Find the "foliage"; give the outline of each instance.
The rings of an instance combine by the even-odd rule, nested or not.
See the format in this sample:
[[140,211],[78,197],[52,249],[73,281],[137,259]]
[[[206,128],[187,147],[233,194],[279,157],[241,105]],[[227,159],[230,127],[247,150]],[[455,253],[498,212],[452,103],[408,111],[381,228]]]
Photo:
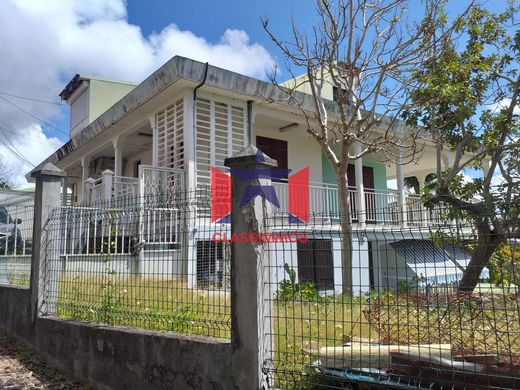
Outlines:
[[515,245],[505,244],[500,246],[491,259],[489,264],[490,276],[490,282],[491,282],[498,286],[508,286],[513,285],[520,286],[520,247]]
[[[437,170],[435,179],[428,182],[422,197],[424,204],[432,208],[440,204],[446,205],[445,218],[471,220],[475,231],[474,250],[469,264],[460,283],[461,290],[472,290],[478,282],[479,275],[497,247],[520,232],[516,231],[520,215],[520,183],[519,166],[520,126],[518,114],[520,87],[519,61],[520,57],[520,33],[516,27],[518,7],[515,1],[510,1],[504,12],[494,13],[477,4],[472,4],[468,11],[458,22],[454,30],[448,33],[444,28],[434,28],[424,38],[429,42],[438,40],[435,57],[414,71],[412,79],[422,86],[411,93],[414,106],[406,110],[402,115],[409,125],[421,127],[428,131],[437,149]],[[476,170],[478,177],[470,178],[464,175],[466,169]],[[495,181],[498,174],[504,178],[500,184]],[[453,157],[446,164],[448,153]]]
[[320,299],[315,285],[311,282],[297,283],[296,280],[296,274],[295,270],[290,267],[286,262],[284,265],[284,270],[288,275],[289,279],[285,279],[280,282],[279,289],[276,293],[276,299],[281,301],[296,300],[313,300]]

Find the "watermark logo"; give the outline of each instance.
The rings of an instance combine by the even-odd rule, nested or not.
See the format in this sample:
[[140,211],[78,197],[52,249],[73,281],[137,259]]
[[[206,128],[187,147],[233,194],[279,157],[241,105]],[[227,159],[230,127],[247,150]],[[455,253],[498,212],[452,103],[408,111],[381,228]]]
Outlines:
[[[289,223],[308,223],[309,219],[309,168],[307,167],[293,174],[290,174],[291,170],[286,169],[270,168],[251,170],[238,169],[231,172],[233,176],[243,181],[250,180],[255,177],[266,178],[277,181],[287,178],[287,199],[288,219]],[[224,223],[229,223],[231,214],[231,175],[216,168],[211,168],[211,222]],[[280,208],[280,203],[274,186],[272,185],[251,185],[246,188],[240,203],[240,207],[245,205],[258,196],[262,197],[272,204],[275,208]]]

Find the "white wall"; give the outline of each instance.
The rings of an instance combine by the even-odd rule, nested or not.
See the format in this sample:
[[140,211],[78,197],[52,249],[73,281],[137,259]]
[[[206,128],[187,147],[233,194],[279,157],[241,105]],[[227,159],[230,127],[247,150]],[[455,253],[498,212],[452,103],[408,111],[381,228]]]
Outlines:
[[149,149],[142,151],[138,153],[130,155],[125,155],[123,152],[123,158],[124,162],[123,169],[123,176],[130,177],[134,177],[135,162],[140,161],[142,165],[152,165],[152,148]]
[[315,140],[311,139],[303,128],[296,128],[283,132],[277,130],[255,127],[253,133],[254,140],[257,136],[261,136],[288,141],[288,167],[294,173],[308,166],[309,168],[310,182],[322,182],[322,155],[321,148]]

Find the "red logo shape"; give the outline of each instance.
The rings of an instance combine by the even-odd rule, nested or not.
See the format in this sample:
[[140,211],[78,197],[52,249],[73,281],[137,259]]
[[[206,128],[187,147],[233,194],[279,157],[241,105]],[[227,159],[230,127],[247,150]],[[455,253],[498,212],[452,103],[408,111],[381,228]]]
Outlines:
[[231,212],[231,176],[221,171],[216,168],[212,167],[211,170],[211,222],[219,221],[226,222],[226,216],[228,220]]

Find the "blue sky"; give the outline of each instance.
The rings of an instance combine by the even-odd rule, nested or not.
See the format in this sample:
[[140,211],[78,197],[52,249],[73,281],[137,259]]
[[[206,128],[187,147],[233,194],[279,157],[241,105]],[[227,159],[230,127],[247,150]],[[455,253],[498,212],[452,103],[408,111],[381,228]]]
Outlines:
[[[94,0],[0,0],[0,58],[9,59],[0,65],[0,127],[8,135],[0,139],[0,157],[13,168],[13,175],[21,185],[26,185],[23,175],[68,140],[68,108],[61,104],[57,95],[76,73],[140,82],[176,54],[192,58],[258,78],[266,78],[266,71],[276,63],[283,69],[283,58],[262,28],[261,17],[268,17],[273,31],[280,37],[290,39],[291,17],[295,18],[299,27],[309,28],[318,18],[313,0],[265,0],[261,2],[248,2],[235,0],[185,2],[166,0]],[[413,0],[414,7],[410,11],[413,16],[421,17],[421,2]],[[453,0],[450,10],[454,13],[460,10],[462,2]],[[506,1],[502,0],[491,4],[496,8]]]

